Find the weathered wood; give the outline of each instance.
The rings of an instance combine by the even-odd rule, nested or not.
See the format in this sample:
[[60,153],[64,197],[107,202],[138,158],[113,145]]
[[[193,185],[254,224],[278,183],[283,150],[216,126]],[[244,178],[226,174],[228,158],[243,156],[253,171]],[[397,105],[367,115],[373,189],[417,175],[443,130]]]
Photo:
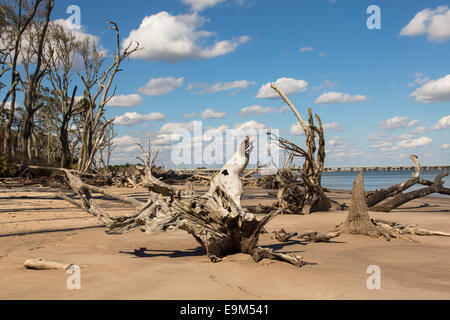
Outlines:
[[[378,237],[382,236],[388,241],[392,238],[396,238],[413,242],[419,242],[405,235],[407,234],[420,235],[438,235],[447,236],[447,233],[439,231],[431,231],[411,225],[402,225],[395,222],[388,222],[380,219],[374,220],[369,217],[367,204],[366,204],[364,196],[364,183],[362,170],[355,179],[353,183],[352,194],[352,200],[349,213],[345,222],[340,225],[336,226],[336,231],[346,233],[368,235],[374,237]],[[439,175],[435,180],[440,182],[445,173]]]
[[291,233],[287,233],[283,228],[278,231],[273,231],[275,239],[281,242],[288,242],[290,239],[291,238],[298,235],[298,233],[297,232]]
[[24,267],[28,269],[39,270],[66,270],[73,264],[66,264],[58,262],[43,260],[45,259],[29,259],[24,262]]
[[[421,169],[420,164],[416,155],[411,155],[410,159],[414,162],[415,170],[412,174],[412,177],[403,182],[384,189],[366,193],[366,202],[369,208],[373,211],[378,211],[387,212],[413,199],[425,196],[433,193],[450,194],[450,189],[444,187],[439,183],[420,178]],[[421,184],[429,187],[404,194],[403,192],[416,184]],[[395,197],[393,199],[389,200],[385,203],[379,204],[383,201],[391,197]]]
[[[93,187],[84,183],[69,171],[65,171],[70,186],[77,194],[80,200],[76,200],[63,195],[61,197],[100,219],[108,228],[107,233],[114,234],[121,234],[135,230],[140,230],[150,234],[155,234],[169,230],[180,229],[189,233],[206,249],[206,253],[212,262],[217,262],[227,255],[235,253],[245,253],[251,255],[256,262],[264,258],[282,260],[297,266],[301,266],[305,264],[301,257],[290,254],[277,253],[268,248],[261,248],[258,243],[259,237],[267,223],[281,211],[277,209],[259,220],[254,215],[243,210],[234,199],[240,199],[240,195],[236,193],[229,195],[228,190],[234,191],[238,181],[226,181],[218,179],[211,183],[210,193],[205,196],[197,195],[192,186],[188,183],[185,190],[177,190],[153,177],[147,164],[143,176],[144,185],[151,191],[146,203],[139,203],[135,213],[121,216],[111,215],[97,205],[90,192]],[[232,174],[240,173],[245,167],[247,163],[245,159],[250,151],[249,139],[246,137],[233,157],[224,167]],[[116,196],[115,199],[125,202],[129,201]]]
[[[423,188],[406,193],[398,195],[394,198],[371,208],[372,211],[388,212],[414,199],[426,196],[435,193],[439,193],[443,194],[450,195],[450,189],[443,187],[444,183],[442,179],[448,175],[448,170],[437,175],[432,185],[425,188]],[[416,177],[411,179],[417,179]]]
[[318,233],[320,232],[313,231],[311,232],[304,233],[298,236],[301,240],[311,242],[328,242],[333,238],[337,237],[341,234],[339,233],[341,232]]

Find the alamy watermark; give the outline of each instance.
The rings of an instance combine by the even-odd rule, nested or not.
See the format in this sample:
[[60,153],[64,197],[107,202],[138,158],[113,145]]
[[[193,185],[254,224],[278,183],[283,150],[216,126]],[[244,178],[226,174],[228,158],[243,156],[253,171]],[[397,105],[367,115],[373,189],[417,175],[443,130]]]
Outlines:
[[375,289],[380,290],[381,288],[381,270],[379,266],[375,265],[371,265],[366,269],[366,273],[371,274],[368,278],[366,284],[368,289],[371,290]]
[[67,289],[71,290],[76,289],[81,289],[81,271],[79,266],[77,265],[71,265],[67,268],[66,273],[71,274],[67,279],[66,281],[66,285]]
[[249,165],[266,164],[273,166],[278,167],[279,163],[279,146],[270,138],[274,136],[279,136],[279,130],[263,128],[248,128],[230,129],[224,127],[204,129],[201,121],[193,121],[191,128],[187,129],[177,129],[170,134],[170,141],[175,143],[172,148],[171,155],[171,161],[177,165],[221,165],[230,159],[245,136],[249,136],[252,147],[249,160]]
[[372,14],[367,18],[366,23],[366,25],[369,30],[380,29],[381,29],[381,10],[379,6],[375,5],[371,5],[367,8],[366,13],[368,14]]

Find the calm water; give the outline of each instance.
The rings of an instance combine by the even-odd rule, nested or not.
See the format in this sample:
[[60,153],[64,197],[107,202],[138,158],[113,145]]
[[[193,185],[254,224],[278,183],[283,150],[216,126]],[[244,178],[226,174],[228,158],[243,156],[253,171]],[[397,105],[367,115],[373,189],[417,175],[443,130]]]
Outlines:
[[[365,191],[389,187],[395,184],[400,183],[411,177],[412,171],[410,170],[405,170],[401,171],[370,171],[364,172]],[[328,188],[332,189],[351,190],[353,181],[359,172],[324,172],[322,178],[322,186]],[[440,171],[430,170],[424,170],[421,174],[421,178],[433,181],[436,176]],[[444,187],[450,187],[450,176],[444,177]],[[419,185],[414,185],[407,191],[418,189],[425,186]],[[449,197],[444,195],[440,195],[438,196]]]

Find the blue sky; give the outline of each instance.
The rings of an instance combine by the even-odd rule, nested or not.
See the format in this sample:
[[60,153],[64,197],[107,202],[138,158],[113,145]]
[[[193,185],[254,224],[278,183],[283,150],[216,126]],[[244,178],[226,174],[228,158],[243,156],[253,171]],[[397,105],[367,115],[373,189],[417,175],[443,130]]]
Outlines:
[[[203,128],[234,128],[246,123],[246,127],[268,127],[279,130],[282,136],[302,145],[304,139],[295,129],[296,119],[291,111],[283,109],[284,104],[280,98],[264,98],[263,85],[279,80],[279,87],[288,91],[289,97],[305,119],[307,106],[320,115],[326,125],[327,155],[326,166],[389,165],[410,164],[409,154],[417,154],[422,164],[448,164],[450,157],[450,13],[447,1],[437,1],[285,0],[182,0],[148,1],[129,0],[125,1],[76,1],[81,10],[82,33],[98,36],[99,42],[110,55],[114,50],[114,34],[106,28],[108,19],[114,20],[120,28],[122,40],[138,40],[144,49],[124,64],[115,81],[120,99],[106,109],[106,117],[116,117],[117,147],[113,156],[114,163],[133,162],[138,151],[133,143],[144,142],[149,136],[161,150],[161,161],[169,161],[172,144],[166,141],[167,127],[186,127],[193,120],[202,121]],[[381,29],[368,30],[366,22],[370,15],[365,10],[372,4],[378,5],[381,13]],[[55,5],[52,19],[68,19],[66,9],[73,2],[60,0]]]

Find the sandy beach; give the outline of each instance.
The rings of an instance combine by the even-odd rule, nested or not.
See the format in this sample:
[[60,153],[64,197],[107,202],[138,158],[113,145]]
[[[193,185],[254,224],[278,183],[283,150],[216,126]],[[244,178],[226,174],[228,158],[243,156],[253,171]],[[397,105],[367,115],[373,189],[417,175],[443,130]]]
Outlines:
[[[280,252],[294,252],[313,264],[298,268],[283,262],[266,260],[256,263],[248,255],[238,254],[225,257],[221,263],[212,263],[192,236],[181,230],[150,236],[138,231],[120,235],[108,235],[100,222],[81,210],[56,197],[57,190],[36,186],[13,188],[1,187],[0,196],[0,299],[450,299],[450,237],[412,236],[419,244],[395,239],[389,242],[365,236],[344,234],[327,243],[304,243],[293,237],[290,242],[281,243],[272,238],[271,232],[283,228],[290,232],[327,231],[344,221],[348,211],[319,212],[308,215],[279,215],[267,225],[267,232],[261,236],[261,244]],[[424,197],[410,202],[389,213],[370,212],[371,217],[418,225],[426,229],[450,232],[450,198]],[[27,270],[22,264],[31,257],[79,265],[81,269],[81,289],[67,290],[66,281],[70,275],[63,270]],[[274,202],[269,190],[255,187],[244,187],[243,207]],[[366,271],[369,265],[378,265],[381,271],[381,290],[368,290],[366,282],[369,275]],[[99,203],[110,212],[123,213],[131,209],[118,202],[100,197]],[[145,189],[110,188],[115,192],[145,200],[147,194]],[[350,192],[333,190],[329,195],[333,199],[350,205]],[[206,191],[206,186],[197,185],[197,191]]]

